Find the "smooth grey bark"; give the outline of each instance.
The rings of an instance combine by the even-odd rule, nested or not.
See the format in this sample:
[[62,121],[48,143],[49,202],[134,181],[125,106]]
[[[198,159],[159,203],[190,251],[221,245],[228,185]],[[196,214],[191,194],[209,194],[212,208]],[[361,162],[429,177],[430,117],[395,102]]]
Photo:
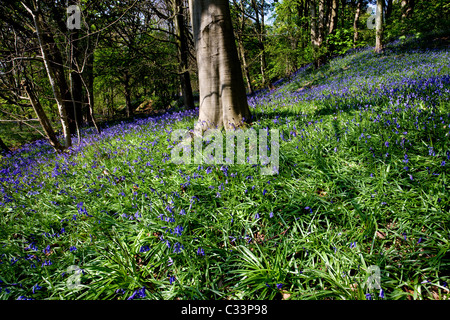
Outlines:
[[249,120],[250,115],[241,68],[234,37],[228,0],[189,0],[189,5],[192,22],[194,40],[197,60],[200,96],[199,117],[196,132],[206,130],[210,128],[221,127],[228,129],[242,126],[245,121]]
[[377,5],[376,26],[376,39],[375,52],[379,53],[383,51],[384,47],[383,46],[383,20],[384,4],[384,0],[377,0]]

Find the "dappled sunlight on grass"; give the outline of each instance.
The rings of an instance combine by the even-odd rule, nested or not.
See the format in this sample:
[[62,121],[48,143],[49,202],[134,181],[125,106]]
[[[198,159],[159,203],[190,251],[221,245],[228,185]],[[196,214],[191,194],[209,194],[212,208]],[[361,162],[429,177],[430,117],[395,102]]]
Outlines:
[[[334,60],[318,71],[307,65],[290,79],[280,81],[275,91],[260,91],[249,98],[254,129],[278,128],[280,135],[280,170],[278,175],[262,176],[259,165],[186,164],[176,165],[170,161],[172,147],[171,134],[175,129],[193,129],[199,110],[172,113],[106,126],[98,136],[91,128],[82,132],[82,141],[67,154],[57,155],[45,141],[34,141],[0,160],[0,298],[72,299],[366,299],[368,293],[374,299],[449,299],[450,202],[448,180],[450,160],[450,55],[448,50],[397,52],[394,44],[382,55],[376,55],[370,50],[359,50]],[[381,288],[372,289],[367,286],[371,266],[379,267]],[[80,270],[80,285],[71,290],[66,283],[72,273],[67,269],[75,264]]]

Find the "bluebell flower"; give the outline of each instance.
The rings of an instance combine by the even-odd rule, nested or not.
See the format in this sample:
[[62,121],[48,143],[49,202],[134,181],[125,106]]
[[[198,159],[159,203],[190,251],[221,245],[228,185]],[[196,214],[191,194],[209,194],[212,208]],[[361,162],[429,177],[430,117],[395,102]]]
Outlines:
[[197,255],[204,256],[205,254],[204,249],[200,247],[199,247],[197,251]]
[[184,248],[184,246],[178,242],[177,241],[174,245],[174,249],[173,252],[176,253],[180,253]]
[[37,284],[33,286],[32,289],[33,294],[37,293],[35,292],[41,289],[42,287]]
[[366,293],[368,294],[365,294],[366,300],[372,300],[372,297],[370,293]]
[[122,295],[125,294],[125,290],[123,289],[118,289],[114,292],[117,293],[121,293]]
[[177,225],[179,226],[175,227],[173,233],[178,236],[181,236],[184,229],[181,225]]
[[137,290],[133,292],[133,294],[126,300],[133,300],[137,298],[142,298],[146,297],[145,288],[145,287],[142,288]]

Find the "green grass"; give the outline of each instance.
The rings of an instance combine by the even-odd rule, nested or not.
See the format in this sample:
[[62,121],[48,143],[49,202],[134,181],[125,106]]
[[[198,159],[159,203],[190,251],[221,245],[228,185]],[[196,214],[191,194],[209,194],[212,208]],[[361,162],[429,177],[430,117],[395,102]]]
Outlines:
[[[26,172],[11,174],[0,186],[14,200],[0,206],[0,274],[0,299],[15,299],[21,296],[38,299],[127,299],[138,289],[145,287],[145,299],[365,299],[370,292],[372,299],[449,299],[448,283],[450,275],[450,204],[448,181],[448,165],[442,165],[449,152],[448,128],[450,113],[448,84],[444,84],[441,97],[432,99],[435,88],[416,89],[412,86],[401,89],[402,96],[417,95],[410,102],[371,92],[371,79],[359,88],[349,76],[361,80],[379,73],[375,80],[388,87],[402,79],[417,79],[416,75],[405,69],[405,65],[424,60],[423,72],[430,77],[448,74],[448,50],[432,55],[428,52],[405,53],[408,63],[389,52],[382,56],[363,51],[332,61],[320,71],[307,70],[269,96],[258,97],[252,107],[254,129],[269,127],[280,130],[280,170],[278,175],[262,176],[258,165],[176,165],[170,162],[170,131],[194,126],[196,113],[182,117],[170,116],[113,125],[101,137],[84,132],[83,145],[68,156],[55,156],[47,146],[29,148],[7,165],[38,158],[42,162],[27,166]],[[67,272],[73,264],[83,270],[78,289],[69,289],[66,281],[77,274]],[[373,266],[379,267],[383,293],[368,286]],[[305,99],[299,99],[296,90],[312,80],[316,88],[305,89]],[[338,92],[346,82],[351,94],[330,96],[330,92]],[[355,67],[341,71],[352,60]],[[53,264],[42,266],[49,259]],[[33,291],[35,284],[42,288]]]

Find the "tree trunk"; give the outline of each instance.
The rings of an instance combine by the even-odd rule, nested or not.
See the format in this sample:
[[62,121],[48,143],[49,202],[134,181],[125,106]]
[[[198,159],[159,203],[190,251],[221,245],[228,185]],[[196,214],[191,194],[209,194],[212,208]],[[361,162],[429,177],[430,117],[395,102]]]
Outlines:
[[260,51],[260,63],[262,82],[262,87],[270,86],[270,82],[267,78],[267,71],[266,73],[267,66],[265,50],[265,43],[264,17],[263,12],[260,14],[257,2],[256,0],[252,0],[251,3],[252,7],[255,12],[255,24],[257,36],[258,44]]
[[95,122],[92,116],[94,108],[94,99],[93,90],[94,76],[93,72],[94,68],[93,66],[94,62],[94,56],[93,52],[89,52],[89,53],[86,59],[86,63],[84,71],[81,75],[82,82],[84,81],[83,85],[85,88],[85,93],[83,96],[83,106],[82,110],[84,121],[91,125]]
[[415,4],[415,0],[408,0],[408,5],[405,13],[407,18],[412,18],[414,12]]
[[10,153],[11,151],[3,141],[0,136],[0,147],[3,152]]
[[376,41],[375,52],[380,53],[384,50],[383,44],[383,20],[384,4],[384,0],[377,0],[377,4],[376,23]]
[[385,16],[386,20],[390,19],[392,13],[393,5],[393,0],[388,0],[387,3],[386,11],[386,15]]
[[55,71],[53,67],[50,62],[49,54],[47,44],[44,40],[43,31],[44,33],[44,23],[39,7],[36,11],[32,12],[34,22],[41,52],[44,62],[45,67],[49,80],[57,105],[60,117],[62,128],[63,133],[65,140],[65,146],[69,148],[72,144],[71,137],[68,120],[66,107],[64,103],[64,97],[61,91],[60,83],[56,83]]
[[100,134],[100,128],[99,128],[95,119],[93,107],[93,94],[91,90],[93,90],[90,83],[86,84],[82,76],[81,78],[82,82],[84,87],[85,87],[86,92],[87,102],[89,114],[88,118],[90,119],[90,123],[92,123],[96,129],[97,133]]
[[324,0],[318,0],[318,13],[316,10],[316,1],[312,0],[310,4],[311,26],[311,41],[314,52],[316,68],[320,67],[324,62],[324,57],[321,51],[323,41],[324,29],[325,28],[324,21]]
[[354,35],[353,44],[354,48],[356,48],[359,36],[358,23],[360,15],[361,10],[361,6],[362,0],[357,0],[357,6],[355,14],[354,22],[353,26],[354,30]]
[[180,80],[184,102],[185,106],[189,109],[194,109],[195,107],[194,99],[192,90],[190,74],[188,68],[188,62],[189,52],[188,41],[186,33],[185,20],[183,9],[183,4],[181,0],[174,0],[173,2],[175,15],[174,22],[176,32],[177,40],[176,39],[178,53]]
[[238,39],[239,51],[241,57],[242,63],[242,67],[244,70],[244,74],[246,82],[248,92],[250,95],[254,93],[253,86],[252,88],[250,73],[248,64],[246,58],[245,49],[242,40],[243,39],[239,36],[240,39]]
[[338,9],[339,1],[337,0],[332,0],[331,4],[329,21],[328,26],[328,34],[333,34],[336,28],[338,16]]
[[250,73],[248,64],[246,59],[245,48],[243,42],[243,37],[242,37],[245,27],[245,14],[244,1],[242,0],[240,2],[240,9],[241,13],[239,17],[239,29],[237,33],[238,50],[241,57],[242,67],[244,69],[244,73],[247,86],[247,89],[249,94],[253,94],[253,86],[252,88]]
[[330,8],[329,9],[327,27],[327,45],[329,48],[330,52],[333,52],[335,47],[333,43],[329,44],[328,39],[328,35],[330,35],[334,34],[335,28],[336,30],[338,15],[338,11],[339,1],[337,0],[330,0],[329,3]]
[[[71,90],[71,98],[74,111],[75,129],[77,132],[83,121],[82,103],[83,101],[83,90],[81,78],[80,69],[82,65],[82,55],[81,51],[83,51],[87,48],[83,48],[82,41],[78,40],[79,36],[78,32],[74,31],[71,35],[71,44],[72,54],[71,63],[72,67],[70,88]],[[71,133],[74,133],[72,127],[71,129]]]
[[201,131],[215,127],[224,127],[228,129],[241,126],[246,121],[250,120],[250,111],[247,103],[247,99],[234,37],[228,0],[189,0],[195,46],[196,46],[200,97],[199,121],[196,127],[196,131]]
[[131,96],[130,77],[128,71],[125,71],[124,74],[123,82],[125,99],[126,103],[126,113],[127,117],[130,117],[133,113],[132,107],[131,104]]
[[407,18],[411,18],[413,14],[415,5],[415,0],[402,0],[401,3],[402,21],[406,20],[404,19]]
[[53,129],[49,120],[41,105],[34,92],[29,81],[25,80],[22,84],[30,100],[30,102],[44,131],[46,135],[47,139],[52,147],[58,152],[62,152],[65,148],[62,146],[57,138],[56,134]]

